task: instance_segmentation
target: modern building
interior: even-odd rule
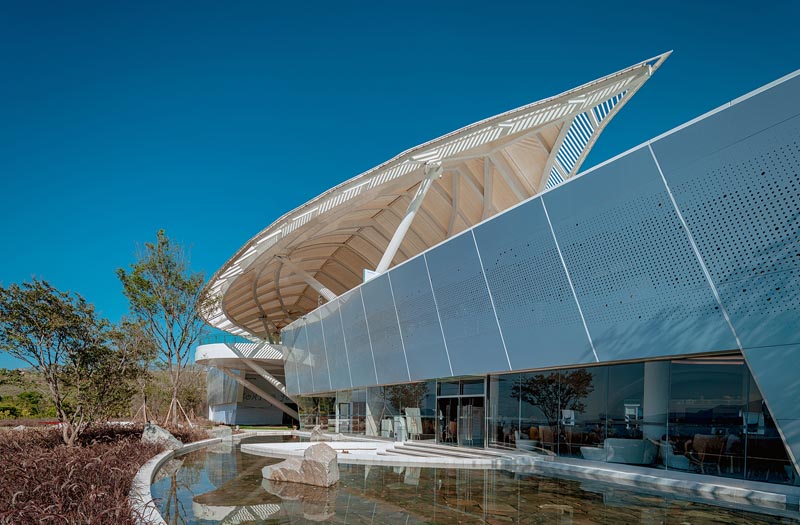
[[[800,318],[800,72],[791,74],[580,174],[582,161],[605,126],[668,57],[662,55],[557,96],[484,120],[408,151],[289,212],[252,239],[213,276],[208,286],[222,300],[208,322],[222,329],[280,352],[286,373],[272,387],[318,408],[314,416],[338,431],[389,435],[402,432],[460,446],[512,448],[588,461],[601,461],[797,485],[800,450]]]

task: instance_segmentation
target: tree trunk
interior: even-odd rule
[[[173,386],[171,406],[172,410],[172,423],[173,427],[177,427],[178,415],[178,394],[177,385]]]

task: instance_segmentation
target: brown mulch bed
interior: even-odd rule
[[[0,431],[0,524],[17,525],[37,524],[128,525],[133,523],[128,497],[132,480],[141,465],[162,450],[160,446],[144,444],[140,441],[142,426],[115,426],[98,426],[88,429],[81,438],[80,446],[68,447],[62,444],[57,429],[27,429],[23,431]],[[173,434],[185,443],[208,437],[204,431],[192,429],[172,429]]]

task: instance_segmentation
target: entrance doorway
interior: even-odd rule
[[[437,406],[438,428],[437,442],[447,444],[465,447],[485,447],[485,413],[484,378],[476,380],[466,380],[440,383],[438,391]]]

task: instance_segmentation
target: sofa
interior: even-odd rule
[[[654,463],[658,452],[658,447],[651,441],[647,439],[638,439],[606,438],[601,447],[580,447],[581,454],[584,458],[589,460],[638,465],[648,465]]]

